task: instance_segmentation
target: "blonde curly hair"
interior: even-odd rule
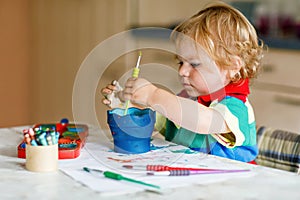
[[[230,69],[237,55],[243,62],[240,71],[231,80],[235,82],[241,79],[252,78],[256,77],[258,71],[261,65],[261,60],[263,56],[263,52],[264,46],[262,41],[258,41],[257,33],[255,29],[248,20],[241,12],[227,4],[220,2],[216,2],[207,6],[202,10],[176,27],[172,33],[171,37],[175,42],[178,38],[179,32],[190,37],[203,47],[208,54],[216,63],[220,67],[224,69]]]

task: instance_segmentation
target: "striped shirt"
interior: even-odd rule
[[[247,98],[241,99],[234,96],[227,95],[222,100],[216,99],[209,103],[209,107],[219,112],[223,117],[232,133],[218,134],[199,134],[180,127],[178,128],[174,123],[167,119],[165,130],[165,136],[166,140],[182,145],[186,146],[194,150],[207,153],[214,155],[245,162],[253,161],[257,157],[258,151],[256,143],[256,124],[252,107]]]

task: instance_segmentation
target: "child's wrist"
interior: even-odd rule
[[[147,106],[152,107],[153,109],[153,107],[156,103],[155,101],[158,97],[157,96],[159,89],[160,88],[155,87],[157,86],[152,85],[149,93],[150,95],[148,97],[147,102]]]

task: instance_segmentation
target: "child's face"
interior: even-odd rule
[[[187,92],[189,96],[194,97],[209,94],[218,90],[222,88],[230,82],[228,74],[228,70],[223,70],[219,68],[203,49],[199,45],[196,49],[195,43],[186,40],[182,40],[176,47],[177,51],[177,55],[179,66],[179,74],[181,82]]]

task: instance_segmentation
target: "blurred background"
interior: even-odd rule
[[[85,58],[98,44],[116,34],[134,27],[145,27],[150,26],[170,28],[186,18],[196,13],[211,0],[82,0],[0,0],[0,127],[6,127],[31,124],[56,122],[65,117],[73,121],[72,104],[72,92],[76,74]],[[269,49],[265,57],[264,67],[261,76],[251,86],[252,93],[250,97],[255,110],[258,124],[270,126],[296,131],[300,131],[300,56],[300,0],[247,0],[242,1],[226,0],[225,2],[229,3],[241,10],[255,26],[261,39],[266,43]],[[114,60],[100,78],[95,98],[98,121],[102,127],[106,126],[106,107],[101,104],[100,89],[114,79],[118,79],[135,65],[137,52],[130,52]],[[147,48],[143,53],[143,64],[154,62],[172,67],[176,71],[176,65],[172,53]],[[153,36],[140,34],[132,36],[134,41],[136,36],[141,40],[165,42],[167,38],[162,34]],[[175,92],[181,89],[176,79],[170,78],[171,90]]]

